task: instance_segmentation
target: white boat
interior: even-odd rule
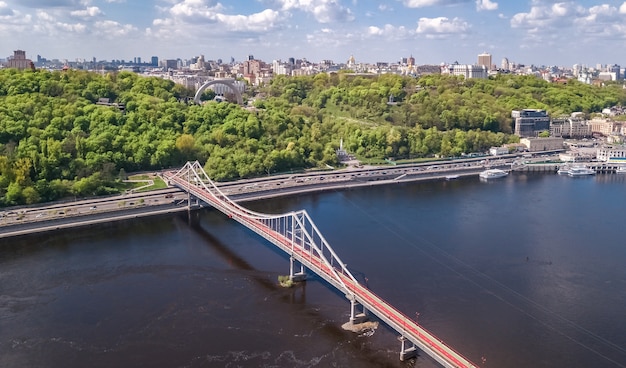
[[[620,166],[616,169],[616,173],[621,174],[626,174],[626,166]]]
[[[565,165],[562,166],[558,168],[557,174],[562,175],[569,175],[570,167]]]
[[[571,167],[569,170],[568,175],[573,177],[576,176],[584,176],[595,175],[595,170],[592,169],[584,166],[574,166],[576,167]]]
[[[444,179],[449,180],[454,180],[459,178],[459,175],[448,175],[444,177],[446,178]]]
[[[498,169],[488,169],[479,173],[479,177],[485,179],[492,179],[504,177],[510,174],[506,171]]]

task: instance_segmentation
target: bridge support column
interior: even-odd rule
[[[290,280],[293,282],[297,282],[304,281],[306,278],[306,274],[304,268],[304,267],[300,262],[300,271],[294,273],[295,264],[296,260],[292,257],[290,257]]]
[[[399,339],[401,342],[400,361],[404,361],[410,359],[411,359],[417,356],[417,349],[415,345],[411,342],[407,340],[404,336],[400,336]],[[407,345],[408,342],[408,347]]]
[[[352,298],[349,298],[351,303],[351,308],[350,323],[355,324],[359,324],[364,322],[368,319],[367,315],[367,311],[364,306],[355,300],[354,297],[350,297]]]

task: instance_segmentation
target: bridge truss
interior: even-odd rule
[[[189,162],[177,172],[165,172],[163,176],[165,180],[217,209],[256,233],[281,249],[290,256],[290,276],[292,280],[300,280],[305,278],[305,268],[313,272],[342,292],[351,303],[350,323],[357,324],[365,320],[370,311],[400,334],[401,347],[400,358],[402,360],[415,356],[418,348],[430,356],[444,367],[449,368],[465,367],[476,368],[477,366],[449,347],[439,339],[358,282],[343,262],[331,247],[305,210],[293,211],[281,214],[268,214],[256,212],[239,205],[222,192],[219,188],[208,176],[199,162]],[[300,272],[294,273],[295,261],[300,264]]]

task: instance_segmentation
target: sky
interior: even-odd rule
[[[337,63],[347,61],[352,54],[357,62],[395,62],[404,57],[414,56],[417,64],[461,63],[472,64],[477,62],[477,54],[490,53],[494,64],[500,65],[503,58],[522,64],[570,66],[574,64],[615,64],[626,65],[626,1],[594,0],[555,1],[549,0],[228,0],[221,1],[205,0],[0,0],[0,59],[13,55],[14,50],[25,50],[27,58],[36,59],[37,54],[49,59],[128,60],[139,57],[147,62],[153,55],[163,59],[188,59],[202,55],[208,60],[245,60],[250,55],[265,61],[305,58],[313,62],[330,59]]]

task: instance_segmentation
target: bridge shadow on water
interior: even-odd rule
[[[231,249],[202,225],[201,211],[196,211],[189,214],[180,215],[180,220],[185,222],[194,233],[198,235],[231,266],[235,269],[246,273],[255,284],[272,293],[279,294],[278,300],[287,305],[291,305],[294,311],[302,314],[307,317],[303,324],[311,324],[336,346],[343,346],[350,349],[350,353],[359,360],[367,361],[371,365],[379,367],[406,367],[413,366],[415,360],[400,362],[389,357],[396,357],[397,353],[373,347],[371,342],[360,335],[343,329],[341,325],[349,319],[349,303],[343,294],[333,287],[327,289],[345,301],[346,321],[336,321],[332,317],[323,315],[314,304],[307,303],[306,294],[306,288],[307,282],[317,281],[326,284],[324,280],[313,274],[309,273],[305,282],[296,283],[294,287],[284,288],[276,281],[269,279],[267,274],[257,269],[241,256]],[[286,261],[287,267],[289,259],[287,255],[261,238],[259,238],[263,244]],[[358,365],[358,361],[354,363]]]

